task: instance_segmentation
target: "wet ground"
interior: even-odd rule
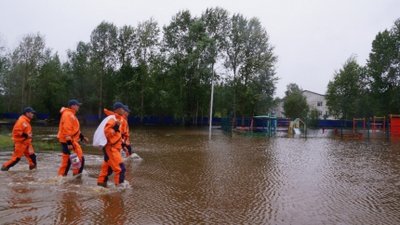
[[[283,135],[274,138],[239,136],[228,137],[216,129],[210,142],[208,138],[207,129],[146,128],[133,130],[133,141],[136,151],[144,160],[127,160],[127,185],[119,188],[111,187],[107,189],[95,186],[102,159],[93,148],[86,155],[87,166],[82,177],[74,179],[70,174],[68,178],[58,179],[56,175],[60,161],[59,152],[38,152],[38,170],[29,171],[25,158],[7,172],[0,172],[0,224],[308,224],[400,224],[400,143],[381,140],[366,141],[333,139],[324,134],[313,138],[288,138]],[[0,163],[8,159],[11,153],[6,151],[0,151]]]

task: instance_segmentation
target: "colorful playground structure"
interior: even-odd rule
[[[246,126],[244,124],[235,128],[235,132],[242,134],[251,135],[252,135],[273,136],[277,131],[277,119],[275,116],[265,115],[261,115],[257,116],[253,116],[250,121],[250,124]]]
[[[244,117],[233,119],[232,117],[222,120],[221,127],[226,132],[231,133],[242,134],[252,136],[273,136],[278,132],[287,132],[289,136],[304,137],[328,137],[332,135],[338,138],[359,140],[360,139],[378,139],[383,138],[387,139],[391,138],[400,139],[400,115],[392,114],[388,116],[375,116],[367,118],[354,118],[351,120],[318,120],[316,125],[309,129],[306,122],[298,118],[292,120],[285,118],[278,118],[268,115],[264,115],[249,117]]]
[[[390,114],[387,120],[386,116],[377,117],[379,116],[374,116],[368,119],[364,118],[353,118],[352,123],[352,133],[347,132],[343,132],[342,128],[339,133],[337,129],[335,129],[335,135],[347,139],[361,139],[365,137],[369,138],[373,135],[377,136],[379,134],[384,137],[391,138],[400,138],[400,115]]]
[[[390,118],[390,127],[389,131],[391,136],[393,137],[400,138],[400,115],[393,115],[391,114],[389,118]]]
[[[299,118],[294,119],[296,120],[290,121],[288,129],[288,134],[291,135],[295,134],[296,135],[300,135],[302,130],[303,130],[304,133],[306,130],[306,124]]]

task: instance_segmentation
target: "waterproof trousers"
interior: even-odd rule
[[[126,169],[121,156],[120,149],[113,147],[109,145],[106,145],[103,149],[104,155],[104,159],[99,176],[97,181],[99,185],[106,186],[108,180],[108,176],[112,174],[114,171],[114,182],[116,186],[124,182]]]
[[[73,169],[73,175],[77,175],[83,172],[85,159],[84,158],[82,149],[78,142],[72,142],[73,146],[73,152],[72,151],[68,149],[68,147],[67,143],[61,143],[62,150],[61,163],[61,164],[58,171],[58,175],[61,176],[67,176],[69,170],[71,166],[70,158],[68,157],[74,152],[75,152],[81,162],[81,167],[77,169]]]
[[[33,146],[31,144],[27,144],[19,142],[15,142],[14,145],[14,151],[12,155],[10,160],[4,163],[2,167],[2,170],[7,170],[15,165],[19,162],[23,155],[25,156],[28,162],[30,171],[31,170],[35,168],[36,168],[37,163],[36,162],[36,156],[34,152]]]

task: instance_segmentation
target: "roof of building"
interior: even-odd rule
[[[314,92],[308,90],[304,90],[301,92],[305,93],[303,92],[308,92],[313,94],[318,95],[325,97],[325,95]]]

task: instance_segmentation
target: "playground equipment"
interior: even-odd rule
[[[358,131],[358,127],[361,127],[364,131],[366,128],[366,122],[365,118],[353,118],[353,132],[350,134],[343,134],[342,132],[342,138],[349,139],[362,139],[363,133],[359,132]]]
[[[267,134],[267,135],[271,136],[276,133],[277,129],[277,118],[273,116],[267,115],[260,115],[258,116],[253,116],[252,120],[251,121],[250,130],[254,132],[259,132]]]
[[[296,120],[290,122],[288,130],[288,134],[290,135],[297,134],[301,134],[301,125],[303,125],[303,129],[305,132],[306,128],[306,124],[299,118],[294,119]]]
[[[374,116],[371,124],[371,130],[374,132],[378,130],[385,131],[386,129],[386,118],[385,116],[381,117]]]
[[[390,133],[391,137],[400,137],[400,115],[396,115],[390,114]]]
[[[277,129],[277,118],[273,116],[267,115],[260,115],[258,116],[253,116],[250,121],[250,123],[247,123],[247,126],[237,126],[234,130],[236,133],[254,136],[260,135],[265,136],[265,135],[270,136],[274,135],[276,133]]]
[[[363,133],[359,132],[358,129],[360,126],[364,131],[366,128],[366,122],[365,118],[353,118],[352,125],[352,132],[350,133],[344,132],[343,127],[340,130],[340,134],[339,132],[336,128],[335,131],[335,136],[344,139],[362,139]]]
[[[358,126],[359,128],[358,124],[361,122],[362,127],[365,131],[366,127],[366,123],[365,118],[353,118],[353,134],[356,134],[357,130]]]

